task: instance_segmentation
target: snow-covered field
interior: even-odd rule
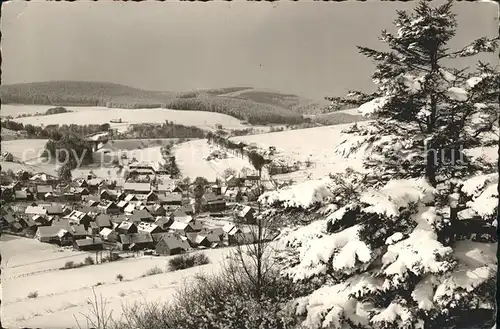
[[[193,179],[199,176],[207,178],[210,181],[215,181],[216,178],[221,176],[226,168],[232,168],[238,171],[244,168],[251,168],[251,165],[246,158],[237,157],[227,152],[227,159],[218,159],[209,161],[203,160],[215,150],[219,150],[219,148],[208,144],[206,139],[201,139],[180,144],[174,147],[174,156],[175,154],[177,164],[183,176]]]
[[[169,257],[159,257],[147,256],[127,259],[112,263],[108,263],[67,270],[57,270],[68,261],[80,262],[90,254],[79,252],[68,251],[60,252],[55,247],[30,239],[3,236],[0,243],[3,258],[2,283],[2,322],[7,328],[30,327],[53,328],[78,328],[74,315],[78,318],[80,324],[84,324],[82,313],[88,314],[87,298],[92,297],[92,287],[99,282],[103,283],[95,288],[96,293],[107,300],[107,308],[113,311],[113,317],[120,317],[121,305],[140,301],[171,300],[174,291],[183,281],[200,272],[210,273],[220,269],[220,263],[231,250],[230,248],[208,250],[204,253],[210,258],[211,264],[184,270],[145,277],[140,277],[149,269],[157,265],[165,271]],[[38,298],[28,298],[28,293],[38,291]],[[124,279],[121,283],[115,279],[118,274],[123,275]]]
[[[249,144],[254,143],[261,147],[266,149],[270,146],[275,146],[280,153],[289,159],[290,163],[297,161],[310,161],[314,164],[308,169],[284,175],[279,175],[279,178],[293,179],[298,182],[303,181],[308,177],[312,179],[319,179],[331,173],[344,171],[346,168],[351,167],[357,170],[362,170],[362,164],[359,157],[355,157],[346,158],[336,153],[335,150],[346,136],[340,132],[353,124],[338,125],[296,130],[264,134],[243,136],[234,138],[237,141],[242,141]],[[358,123],[359,126],[366,124],[366,123]]]
[[[104,148],[94,153],[94,164],[78,168],[72,171],[73,178],[84,177],[91,171],[99,178],[115,180],[120,180],[122,177],[122,173],[118,173],[116,168],[112,168],[112,159],[117,158],[124,162],[129,160],[121,160],[121,155],[124,154],[130,159],[134,158],[139,162],[160,163],[164,162],[161,152],[161,146],[156,146],[141,148],[130,149],[126,144],[119,141],[111,148],[109,153],[104,154]],[[38,157],[45,147],[47,140],[37,139],[19,139],[21,140],[1,141],[1,147],[2,151],[7,151],[13,154],[15,162],[11,162],[1,161],[2,170],[7,170],[11,169],[15,172],[19,170],[27,170],[33,172],[42,172],[54,175],[57,173],[57,167],[55,163],[47,163],[45,159]]]
[[[79,123],[90,124],[100,124],[109,123],[113,129],[114,127],[120,131],[126,130],[129,124],[146,123],[162,123],[166,120],[179,124],[189,126],[196,126],[203,129],[213,129],[216,124],[220,124],[227,129],[244,129],[249,127],[244,125],[237,119],[228,115],[217,113],[198,111],[185,111],[165,109],[158,108],[154,109],[126,109],[99,107],[65,107],[72,112],[51,115],[24,117],[25,118],[14,118],[18,115],[22,113],[31,113],[44,112],[52,106],[26,105],[3,105],[1,112],[2,116],[11,115],[14,121],[32,125],[71,124]],[[121,118],[124,123],[111,123],[110,120],[117,120]]]

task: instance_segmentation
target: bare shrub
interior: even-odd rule
[[[28,298],[33,299],[37,298],[39,294],[38,293],[37,291],[33,291],[35,292],[31,292],[28,294]]]
[[[95,264],[95,263],[94,259],[90,256],[89,256],[85,258],[84,263],[86,265],[91,265]]]
[[[155,275],[164,273],[163,272],[163,270],[157,266],[156,266],[147,270],[142,276],[143,277]]]
[[[209,259],[206,255],[202,253],[190,255],[181,254],[169,260],[169,270],[172,271],[180,270],[192,267],[206,264],[211,263]]]

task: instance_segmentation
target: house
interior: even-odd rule
[[[188,204],[190,205],[185,205],[178,208],[176,211],[179,211],[184,213],[188,215],[193,215],[194,213],[194,205]]]
[[[134,211],[130,217],[129,216],[129,220],[133,221],[146,222],[150,222],[154,221],[154,217],[146,210],[134,210]]]
[[[230,188],[237,187],[239,184],[240,186],[240,178],[237,177],[233,175],[230,175],[230,176],[226,178],[225,182],[228,187]]]
[[[19,191],[21,190],[23,186],[22,185],[19,181],[14,181],[16,182],[13,182],[6,186],[6,188],[8,188],[12,190],[13,191]]]
[[[86,213],[90,218],[91,216],[91,220],[95,219],[96,216],[101,213],[101,209],[96,206],[91,207],[89,206],[82,206],[77,209],[81,212]]]
[[[238,202],[242,200],[242,193],[240,190],[236,189],[227,189],[224,194],[224,197],[227,201],[232,202]]]
[[[103,240],[112,242],[117,241],[118,235],[118,233],[109,228],[103,228],[100,232],[99,234]]]
[[[208,193],[202,197],[202,210],[207,211],[213,212],[220,211],[224,211],[226,208],[226,202],[222,195],[216,195],[212,193]]]
[[[216,184],[211,187],[211,192],[216,195],[220,195],[222,194],[222,190],[221,186],[220,186]]]
[[[167,183],[163,182],[165,183],[159,184],[158,185],[156,189],[156,192],[159,194],[163,194],[172,190],[173,186],[172,182],[168,183]]]
[[[120,211],[124,212],[125,210],[125,208],[128,204],[128,202],[124,200],[122,200],[118,202],[117,205],[120,210]]]
[[[96,216],[95,221],[95,222],[101,231],[104,228],[112,228],[111,218],[109,215],[105,214],[100,214]]]
[[[94,192],[94,193],[98,191],[101,186],[103,185],[104,181],[103,179],[97,178],[93,178],[87,181],[88,186],[88,190],[92,193]]]
[[[90,192],[88,188],[86,187],[78,187],[73,190],[74,193],[79,195],[81,196],[85,196],[90,194]]]
[[[191,247],[195,248],[201,246],[205,247],[209,247],[210,243],[206,237],[207,236],[201,235],[197,232],[187,232],[186,235],[188,241]]]
[[[160,240],[156,244],[155,249],[158,254],[163,255],[174,255],[183,253],[189,250],[189,244],[186,239],[184,239],[180,236],[175,234],[167,233],[162,236]]]
[[[41,215],[34,215],[31,219],[35,222],[37,226],[45,226],[49,225],[49,223],[46,217]]]
[[[186,233],[193,232],[193,228],[188,224],[190,223],[186,223],[174,221],[169,227],[169,230],[173,232],[177,232],[177,233],[185,235]]]
[[[127,194],[123,200],[127,202],[129,202],[138,201],[137,197],[133,194]]]
[[[41,200],[45,200],[47,194],[49,194],[50,195],[54,193],[53,187],[50,185],[36,185],[36,191],[35,195],[37,199]]]
[[[84,225],[73,225],[69,224],[66,222],[60,222],[54,223],[54,221],[51,227],[57,227],[62,228],[68,231],[73,237],[73,239],[80,239],[85,238],[88,234],[87,230],[86,230]]]
[[[115,201],[120,201],[124,200],[127,195],[126,193],[122,192],[115,191]]]
[[[123,221],[116,227],[115,231],[120,234],[130,234],[137,233],[138,231],[137,225],[135,223],[128,221]]]
[[[81,179],[76,179],[73,183],[72,185],[76,187],[83,188],[87,188],[88,186],[87,180],[79,178]]]
[[[33,175],[32,175],[29,180],[33,183],[38,184],[54,185],[60,180],[56,177],[45,173],[38,173]]]
[[[13,214],[8,213],[6,214],[1,216],[0,218],[2,223],[2,227],[8,226],[6,227],[8,227],[14,231],[19,231],[22,229],[22,225],[19,222],[17,218],[15,218]]]
[[[177,205],[181,206],[182,204],[182,194],[178,193],[166,193],[163,195],[159,195],[158,197],[158,201],[163,205]]]
[[[143,249],[154,248],[154,242],[150,233],[132,233],[130,234],[119,234],[119,241],[118,245],[121,250],[139,250]]]
[[[123,187],[123,192],[125,193],[132,194],[130,193],[137,194],[148,194],[152,189],[152,187],[150,183],[138,183],[126,182]],[[130,201],[132,200],[128,200],[126,201]]]
[[[153,223],[148,223],[142,222],[137,225],[138,231],[138,233],[147,233],[151,234],[156,233],[160,233],[164,231],[161,227]]]
[[[124,212],[127,214],[132,214],[134,211],[136,207],[135,208],[135,204],[130,203],[124,208]]]
[[[181,222],[189,223],[190,222],[194,219],[193,218],[191,215],[188,215],[184,212],[180,210],[177,210],[171,214],[171,217],[175,220]]]
[[[63,218],[69,220],[70,223],[75,224],[83,225],[87,228],[88,227],[91,220],[91,217],[86,213],[81,211],[75,210],[74,210],[69,214],[67,215]]]
[[[26,189],[22,189],[24,190],[14,190],[14,199],[17,201],[31,201],[34,199],[32,194]]]
[[[235,214],[237,219],[248,224],[252,224],[255,223],[255,216],[254,218],[255,213],[255,209],[249,206],[244,206],[236,208]]]
[[[36,222],[33,220],[32,216],[26,216],[24,217],[20,217],[18,220],[21,225],[21,226],[29,228],[33,228],[33,229],[37,227],[38,226]]]
[[[99,229],[98,224],[97,226],[96,222],[90,222],[88,229],[88,235],[93,236],[98,235],[100,230]]]
[[[115,194],[110,192],[107,190],[101,190],[99,194],[101,200],[115,201],[116,200],[116,196]]]
[[[156,218],[155,223],[157,225],[163,229],[163,230],[167,230],[174,221],[175,220],[171,217],[169,216],[167,217],[164,216]]]
[[[236,225],[232,223],[227,223],[229,224],[224,225],[222,229],[223,231],[223,237],[224,241],[230,244],[236,243],[237,241],[235,235],[241,232],[239,228]]]
[[[101,200],[101,199],[100,195],[86,195],[88,196],[83,196],[82,198],[85,202],[86,200],[88,204],[92,206],[93,205],[97,205]]]
[[[53,205],[49,206],[44,206],[44,209],[46,209],[46,214],[52,216],[56,215],[59,216],[63,215],[64,211],[63,206],[59,205]]]
[[[34,238],[41,242],[57,244],[62,246],[71,245],[73,241],[73,237],[71,233],[65,229],[60,227],[50,226],[42,226],[38,228]]]
[[[174,185],[171,190],[171,192],[176,193],[181,193],[181,195],[184,191],[184,189],[178,184],[174,184]]]
[[[158,204],[157,204],[147,207],[146,208],[149,213],[154,216],[164,216],[166,215],[166,211],[164,207]]]
[[[108,202],[100,203],[98,206],[98,208],[102,210],[103,213],[108,214],[119,214],[121,211],[119,207],[112,201],[106,201]]]
[[[84,251],[102,250],[103,248],[103,242],[101,238],[99,237],[93,237],[95,238],[90,238],[75,240],[74,245],[74,246],[77,250]]]
[[[146,196],[146,201],[150,202],[158,200],[158,198],[157,194],[152,191],[150,191]]]
[[[26,208],[24,213],[27,215],[47,215],[47,210],[42,207],[38,206],[34,205],[36,206],[29,206]]]

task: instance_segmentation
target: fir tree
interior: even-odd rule
[[[371,101],[360,106],[359,110],[371,115],[376,120],[369,127],[360,125],[349,132],[361,136],[368,154],[365,164],[369,174],[360,174],[353,171],[331,176],[329,189],[335,197],[335,205],[329,205],[325,218],[290,233],[283,238],[284,245],[281,261],[284,266],[283,273],[299,282],[320,281],[322,287],[294,302],[306,328],[322,328],[431,329],[470,327],[494,322],[496,265],[496,237],[494,223],[496,218],[498,176],[492,163],[471,160],[468,150],[495,144],[499,137],[491,133],[498,118],[498,73],[488,65],[479,62],[476,72],[448,68],[443,63],[445,59],[472,56],[480,52],[494,52],[497,41],[481,38],[454,52],[445,47],[455,33],[456,21],[451,9],[451,2],[435,8],[421,1],[413,13],[399,11],[395,23],[399,30],[394,36],[383,30],[381,39],[391,50],[386,52],[359,47],[360,52],[373,59],[377,64],[373,78],[378,88]],[[351,102],[367,99],[367,95],[353,92]]]

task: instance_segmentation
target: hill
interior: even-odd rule
[[[285,94],[263,89],[250,88],[236,91],[218,96],[240,99],[277,106],[288,109],[299,114],[313,114],[322,113],[324,107],[330,103],[325,100],[313,100],[293,94]]]
[[[63,106],[103,106],[113,108],[125,108],[129,109],[148,108],[165,108],[181,110],[192,110],[223,113],[251,123],[262,124],[270,123],[289,124],[301,123],[304,119],[302,115],[288,108],[279,105],[279,102],[258,102],[248,97],[232,97],[230,94],[242,90],[248,90],[248,87],[236,87],[185,92],[180,93],[161,91],[149,91],[117,84],[104,82],[60,81],[49,81],[6,85],[0,86],[0,95],[3,104],[29,104]]]

